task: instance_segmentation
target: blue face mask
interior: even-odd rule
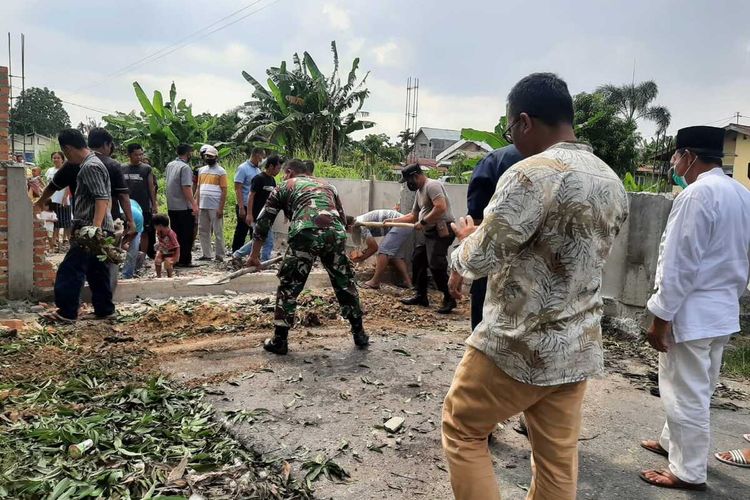
[[[690,170],[697,160],[697,155],[696,157],[686,170],[684,175],[681,176],[677,174],[676,169],[676,164],[671,164],[672,174],[672,178],[676,185],[677,185],[683,189],[687,188],[688,186],[685,176]],[[676,163],[680,163],[678,162],[683,158],[681,157]]]
[[[676,170],[673,168],[672,174],[672,178],[676,185],[677,185],[683,189],[687,188],[688,185],[684,176],[681,176],[677,175]]]

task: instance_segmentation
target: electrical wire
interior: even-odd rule
[[[187,46],[194,42],[197,36],[205,37],[224,29],[253,15],[276,3],[281,0],[274,0],[232,21],[207,32],[206,30],[262,2],[264,0],[254,0],[253,2],[229,14],[210,24],[199,29],[171,44],[141,58],[105,76],[102,80],[80,87],[73,92],[77,93],[82,90],[98,86],[118,76],[125,74],[130,70],[148,63],[154,62]]]
[[[711,125],[719,123],[724,122],[731,119],[736,117],[737,116],[733,114],[726,117],[720,118],[720,119],[709,122],[703,123],[703,125]]]
[[[60,101],[64,103],[93,111],[97,112],[104,115],[107,114],[114,114],[114,111],[105,111],[70,101],[60,98]],[[17,90],[21,90],[20,87],[12,86],[12,88]],[[20,96],[17,96],[13,98],[16,100],[20,98]]]

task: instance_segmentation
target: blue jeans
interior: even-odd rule
[[[266,241],[265,241],[261,250],[261,261],[265,261],[270,260],[273,248],[274,239],[273,236],[273,232],[269,231]],[[240,248],[234,252],[232,256],[238,258],[244,258],[248,256],[252,251],[252,246],[255,241],[251,239],[251,241],[247,243]]]
[[[137,233],[131,242],[127,252],[127,256],[122,269],[122,275],[123,279],[131,279],[135,275],[136,267],[140,244],[141,236],[142,233]]]
[[[61,316],[70,319],[77,319],[80,302],[80,292],[86,280],[89,284],[95,315],[100,316],[107,316],[114,313],[115,307],[112,301],[112,293],[110,275],[111,265],[100,261],[97,257],[73,244],[58,268],[54,287],[55,303]]]

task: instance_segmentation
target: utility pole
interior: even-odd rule
[[[736,123],[737,124],[739,124],[739,122],[741,115],[739,111],[735,113]]]
[[[11,38],[11,34],[12,33],[8,32],[8,74],[9,96],[9,104],[12,109],[13,103],[13,88],[12,81],[13,83],[12,70],[12,59]],[[14,162],[15,160],[15,133],[11,131],[11,139],[10,150],[13,157]],[[11,130],[15,129],[11,126]]]
[[[8,32],[8,64],[9,102],[11,109],[15,100],[22,98],[25,88],[25,34],[21,34],[21,75],[14,75],[12,69],[12,51],[11,32]],[[14,78],[21,78],[21,94],[15,98],[13,95],[13,82]],[[13,131],[10,135],[11,139],[11,144],[9,149],[12,150],[12,154],[15,156],[16,152],[15,134]],[[26,148],[26,137],[25,132],[22,134],[23,138],[23,152],[24,160],[25,162]],[[16,123],[18,119],[16,116]]]
[[[21,89],[21,96],[24,96],[25,86],[25,34],[21,33]],[[26,160],[26,131],[24,128],[23,143],[23,149],[24,163]],[[33,160],[36,161],[36,159]]]

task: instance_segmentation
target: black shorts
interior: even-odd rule
[[[144,211],[143,214],[143,220],[144,232],[146,231],[152,227],[152,217],[153,215],[151,211]]]
[[[64,205],[56,203],[50,202],[50,208],[56,215],[58,220],[54,224],[54,229],[66,229],[72,226],[72,211],[70,205]]]

